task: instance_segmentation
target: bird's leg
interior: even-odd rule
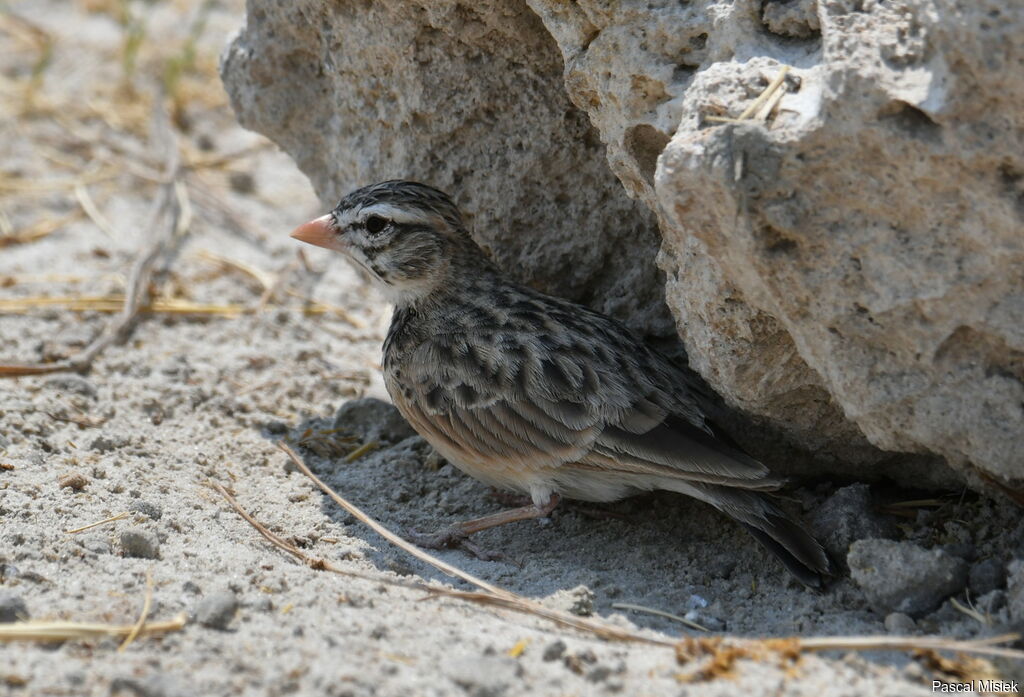
[[[508,523],[546,517],[555,509],[561,499],[558,494],[552,494],[548,502],[540,506],[533,504],[454,524],[435,533],[427,534],[410,531],[406,533],[407,539],[420,546],[433,549],[449,548],[459,546],[463,547],[479,558],[487,560],[501,559],[502,555],[489,553],[470,543],[467,538],[472,534]]]

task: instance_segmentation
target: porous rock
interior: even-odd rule
[[[819,540],[835,559],[844,559],[851,543],[859,539],[892,537],[897,532],[892,521],[875,512],[869,486],[865,484],[855,484],[838,489],[815,510],[808,521]]]
[[[513,276],[551,293],[586,301],[623,319],[643,331],[667,336],[673,329],[663,298],[663,280],[654,263],[659,243],[655,216],[643,205],[630,199],[607,167],[604,147],[585,113],[571,103],[563,88],[561,55],[537,15],[521,1],[391,0],[370,3],[250,0],[245,27],[222,58],[222,76],[241,124],[269,136],[294,158],[328,208],[355,187],[393,178],[416,179],[450,192],[469,217],[474,236]]]
[[[899,612],[916,618],[934,609],[946,598],[963,589],[967,581],[968,570],[966,562],[937,549],[925,549],[913,543],[875,539],[857,540],[851,545],[847,560],[853,579],[865,594],[873,607],[882,612]]]
[[[1024,55],[1024,9],[995,0],[815,1],[670,2],[666,0],[398,3],[249,0],[247,24],[225,55],[222,72],[239,119],[277,141],[311,178],[326,206],[357,185],[392,177],[419,178],[451,191],[471,216],[475,236],[518,279],[616,314],[644,332],[664,334],[664,296],[693,367],[756,427],[734,431],[742,444],[781,470],[883,474],[914,484],[981,483],[976,471],[1011,484],[1024,478],[1024,465],[1017,455],[1024,426],[1024,279],[1024,240],[1019,233],[1024,217],[1024,73],[1015,69]],[[786,65],[785,94],[767,117],[742,123],[718,122],[749,107]]]

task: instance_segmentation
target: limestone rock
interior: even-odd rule
[[[242,123],[268,135],[294,156],[328,205],[354,186],[389,177],[419,178],[451,191],[471,215],[476,237],[519,279],[619,316],[646,333],[666,335],[665,297],[693,368],[757,428],[732,429],[743,445],[781,471],[808,471],[809,465],[860,476],[884,474],[919,485],[994,477],[1011,486],[1024,478],[1024,273],[1024,72],[1024,9],[994,0],[857,0],[642,1],[398,2],[249,1],[248,24],[224,56],[223,77]],[[740,115],[785,66],[790,67],[781,100],[762,118],[736,124],[713,119]]]
[[[655,263],[659,240],[655,215],[628,197],[607,167],[604,148],[585,114],[570,103],[562,86],[562,65],[557,48],[537,16],[524,3],[487,0],[480,2],[386,0],[372,3],[250,0],[245,27],[224,55],[221,74],[241,123],[270,137],[289,153],[311,180],[326,209],[355,187],[390,178],[416,179],[450,192],[466,213],[476,239],[513,275],[539,289],[585,302],[622,319],[643,333],[674,336],[671,317],[664,303],[664,280]]]

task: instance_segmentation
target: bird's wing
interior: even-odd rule
[[[579,467],[646,476],[665,477],[759,489],[776,488],[780,482],[760,463],[717,438],[696,404],[679,391],[684,378],[674,366],[631,336],[623,326],[587,310],[587,316],[546,322],[542,332],[498,331],[485,334],[438,334],[425,341],[404,361],[400,373],[391,377],[389,389],[417,430],[442,442],[446,449],[474,461],[484,459],[498,466]]]

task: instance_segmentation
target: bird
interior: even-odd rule
[[[423,183],[391,179],[351,191],[329,213],[295,228],[292,238],[342,253],[395,308],[383,346],[382,368],[386,389],[399,412],[436,451],[461,471],[489,485],[529,496],[530,504],[450,526],[433,535],[410,534],[414,542],[429,547],[455,546],[476,532],[510,522],[547,517],[562,499],[607,503],[652,490],[669,490],[703,501],[739,522],[804,585],[819,589],[833,572],[829,556],[812,535],[768,497],[786,482],[740,448],[709,416],[695,379],[619,321],[587,307],[536,290],[507,277],[473,239],[459,207],[447,193]]]

